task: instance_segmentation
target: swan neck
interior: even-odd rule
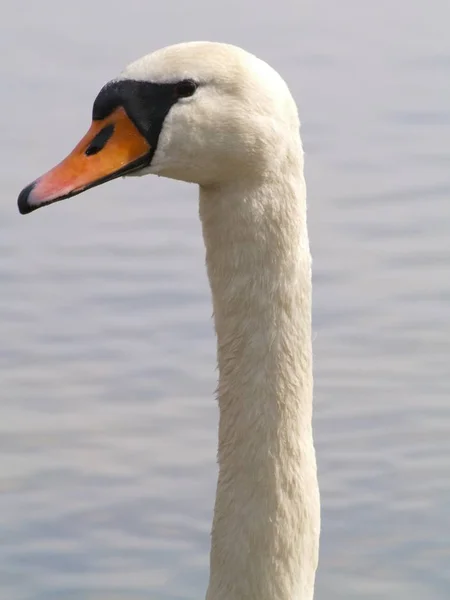
[[[200,212],[206,249],[207,270],[212,291],[219,371],[218,398],[220,415],[218,452],[219,474],[212,535],[211,569],[207,600],[312,600],[317,561],[319,526],[319,501],[312,430],[311,269],[306,220],[305,185],[300,167],[288,177],[200,189]]]

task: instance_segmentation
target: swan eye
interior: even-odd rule
[[[114,125],[110,124],[101,129],[100,131],[89,144],[85,151],[85,156],[90,156],[98,153],[106,144],[112,135],[114,131]]]
[[[197,84],[192,80],[185,80],[178,82],[175,86],[175,94],[177,98],[182,98],[192,96],[195,92],[197,88]]]

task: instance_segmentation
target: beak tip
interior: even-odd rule
[[[33,182],[27,186],[23,189],[19,195],[17,203],[19,212],[23,215],[28,214],[37,208],[37,206],[30,205],[29,198],[35,185],[35,182]]]

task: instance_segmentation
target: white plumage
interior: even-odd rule
[[[200,184],[200,210],[218,343],[220,427],[218,452],[219,476],[212,534],[211,569],[207,600],[312,600],[317,562],[320,524],[319,498],[312,430],[311,268],[306,221],[306,193],[297,109],[285,83],[273,69],[257,58],[233,46],[209,43],[190,43],[165,48],[130,65],[121,76],[153,81],[172,81],[191,77],[201,84],[195,95],[174,106],[166,119],[149,172]]]

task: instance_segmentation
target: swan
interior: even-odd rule
[[[217,341],[219,425],[218,432],[218,480],[211,537],[210,574],[206,600],[312,600],[319,551],[320,505],[312,424],[311,265],[306,217],[306,191],[303,170],[303,153],[296,105],[283,78],[265,62],[237,47],[221,43],[191,42],[165,47],[132,63],[117,77],[103,87],[94,101],[91,128],[71,153],[60,164],[22,190],[17,201],[23,215],[120,176],[152,174],[198,184],[200,213]]]

